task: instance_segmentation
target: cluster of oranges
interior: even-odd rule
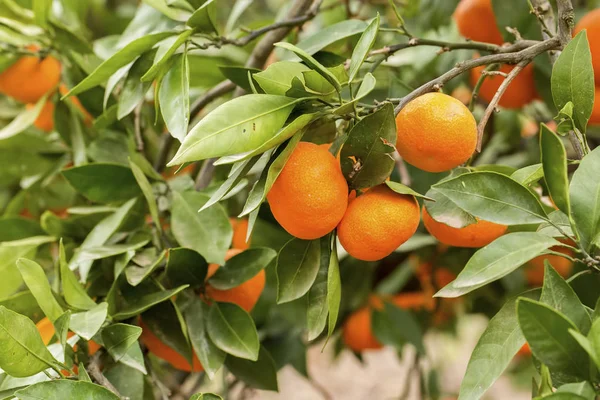
[[[19,58],[16,62],[0,73],[0,93],[26,104],[26,109],[31,109],[43,96],[52,92],[58,88],[60,94],[65,95],[69,89],[63,84],[59,84],[61,79],[61,62],[50,54],[43,57],[36,55],[27,55]],[[50,97],[43,106],[33,125],[44,132],[51,132],[54,127],[54,113],[55,105]],[[86,122],[90,122],[92,117],[83,107],[77,98],[73,97],[71,101],[84,114]],[[25,50],[34,53],[39,53],[40,49],[37,45],[28,45]]]

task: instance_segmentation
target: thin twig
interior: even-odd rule
[[[164,133],[162,136],[158,154],[155,160],[154,164],[154,168],[157,172],[161,172],[164,170],[167,159],[174,140],[173,136],[169,133]]]
[[[462,49],[467,49],[484,51],[496,54],[511,53],[531,47],[541,42],[538,41],[528,40],[517,41],[513,44],[501,46],[489,43],[470,41],[456,43],[422,38],[412,37],[407,42],[383,47],[379,49],[373,50],[369,53],[370,56],[380,54],[384,54],[389,56],[400,50],[412,47],[421,46],[430,46],[439,47],[444,51],[448,51]]]
[[[92,356],[88,365],[87,370],[89,374],[99,385],[103,386],[112,392],[121,399],[125,398],[119,393],[119,392],[113,384],[105,377],[101,371],[100,366],[100,359],[103,353],[100,349]]]
[[[201,190],[205,188],[209,185],[213,175],[215,168],[214,163],[216,159],[214,158],[210,158],[205,160],[196,178],[195,183],[195,188],[197,191]]]
[[[514,67],[506,77],[496,92],[485,111],[477,127],[477,152],[481,152],[482,141],[485,128],[491,114],[495,111],[499,101],[510,84],[523,69],[529,64],[530,60],[527,59],[522,61]]]
[[[404,97],[395,109],[397,115],[404,106],[414,99],[426,93],[436,90],[440,90],[446,82],[467,71],[480,66],[492,64],[516,64],[522,61],[526,61],[530,62],[536,56],[552,49],[556,49],[560,47],[560,43],[558,38],[552,38],[533,45],[517,52],[507,53],[493,54],[465,61],[458,63],[455,67],[433,80],[422,85]]]
[[[143,152],[144,148],[144,144],[141,131],[141,119],[142,103],[134,109],[134,132],[136,144],[136,148],[138,152]]]
[[[403,185],[410,186],[412,182],[412,180],[409,173],[405,163],[401,156],[396,152],[394,152],[394,157],[396,165],[396,167],[400,176],[400,180]]]
[[[190,115],[194,117],[205,107],[217,98],[222,96],[234,90],[236,86],[233,82],[227,80],[221,82],[206,92],[193,103],[191,107]]]

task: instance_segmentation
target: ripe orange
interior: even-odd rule
[[[529,344],[526,342],[519,350],[517,354],[517,356],[522,357],[530,357],[532,353]]]
[[[21,102],[26,103],[35,103],[45,94],[55,87],[59,83],[61,72],[61,64],[57,59],[51,56],[47,56],[42,59],[35,56],[23,56],[0,74],[0,92]],[[38,50],[37,46],[27,46],[28,49],[34,51]]]
[[[529,64],[514,78],[500,99],[498,104],[504,108],[515,109],[520,108],[534,100],[537,95],[535,88],[533,64]],[[504,80],[504,76],[491,75],[486,77],[478,92],[478,96],[488,103],[492,100],[498,89]],[[471,83],[474,87],[486,66],[481,66],[475,68],[470,71],[470,77]],[[511,72],[514,66],[502,65],[499,71],[507,74]]]
[[[199,360],[195,354],[193,356],[193,369],[190,365],[186,358],[180,354],[174,349],[163,342],[147,327],[140,318],[139,325],[143,330],[139,340],[147,347],[148,351],[157,357],[167,362],[177,369],[182,371],[191,372],[196,372],[203,371],[203,368]]]
[[[342,331],[342,336],[345,343],[349,348],[357,352],[374,349],[379,349],[383,346],[374,335],[371,326],[371,317],[373,309],[380,310],[383,308],[383,299],[374,295],[370,297],[368,305],[356,311],[349,316],[344,325]],[[408,309],[432,309],[433,305],[432,299],[420,292],[413,292],[396,295],[389,299],[392,303],[401,308]]]
[[[502,35],[497,26],[496,19],[492,7],[491,0],[461,0],[456,9],[453,16],[456,22],[460,34],[466,38],[474,41],[485,42],[501,45],[504,41]]]
[[[586,28],[587,34],[590,49],[592,56],[592,62],[596,85],[600,85],[600,8],[596,8],[596,9],[586,14],[576,25],[573,34],[575,35]]]
[[[54,326],[50,320],[46,317],[42,318],[36,325],[36,326],[45,345],[49,345],[56,332]],[[88,352],[90,356],[96,353],[101,347],[99,344],[92,340],[88,341]],[[74,333],[70,331],[67,334],[67,338],[73,337]],[[76,350],[78,346],[74,346],[74,350]]]
[[[54,111],[55,107],[52,101],[48,100],[43,106],[41,111],[34,123],[35,127],[45,132],[49,132],[53,130],[54,126]],[[28,110],[34,107],[34,104],[27,104],[26,107]]]
[[[248,220],[245,218],[242,219],[230,218],[230,223],[233,229],[232,248],[244,250],[249,248],[249,242],[246,242],[246,237],[248,229]]]
[[[543,284],[544,272],[544,261],[547,260],[552,266],[562,277],[567,278],[571,271],[573,264],[569,259],[557,255],[553,255],[540,255],[529,261],[525,269],[526,279],[531,286],[540,286]],[[549,249],[569,256],[573,256],[572,250],[568,248],[557,246]]]
[[[264,289],[266,281],[266,275],[263,269],[257,275],[236,287],[225,290],[220,290],[213,287],[208,284],[206,286],[205,292],[208,298],[220,302],[225,302],[234,303],[238,305],[246,311],[249,312],[253,309]],[[208,269],[207,280],[216,272],[219,267],[217,264],[210,264]],[[227,251],[226,260],[227,260],[243,251],[239,249],[231,249]]]
[[[589,122],[590,125],[600,125],[600,86],[596,86],[595,91],[595,97],[594,104],[591,116]],[[600,82],[597,83],[600,85]],[[599,57],[600,59],[600,54]]]
[[[418,203],[413,196],[399,194],[394,192],[385,185],[379,185],[358,197],[350,203],[338,227],[338,235],[340,242],[346,251],[355,258],[366,261],[374,261],[382,259],[390,254],[413,235],[418,227],[420,216]]]
[[[473,248],[485,246],[504,234],[507,229],[507,226],[494,223],[478,219],[479,220],[475,223],[462,228],[454,228],[435,220],[430,216],[425,207],[423,208],[422,214],[425,227],[429,233],[442,243],[456,247],[468,247]]]
[[[417,98],[406,105],[396,117],[397,135],[397,141],[396,146],[399,153],[407,162],[423,170],[430,172],[440,172],[449,170],[467,161],[475,149],[477,141],[477,128],[475,119],[467,107],[457,99],[442,93],[428,93]]]
[[[312,240],[323,236],[332,231],[340,221],[347,207],[348,197],[348,187],[339,163],[331,153],[324,148],[310,142],[300,142],[295,149],[269,192],[267,198],[273,214],[275,218],[288,233],[301,239]]]

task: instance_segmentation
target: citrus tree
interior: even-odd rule
[[[277,370],[288,364],[309,378],[305,353],[310,345],[360,353],[389,346],[399,351],[412,346],[422,398],[439,399],[444,394],[422,337],[431,330],[451,330],[456,317],[467,312],[486,313],[491,319],[470,357],[458,399],[480,399],[510,364],[534,361],[526,372],[534,398],[594,400],[600,389],[600,153],[597,147],[600,121],[600,56],[600,5],[597,1],[543,0],[276,1],[214,0],[0,0],[0,318],[0,399],[218,399],[241,387],[277,391]]]

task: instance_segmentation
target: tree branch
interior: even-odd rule
[[[437,40],[433,40],[422,38],[411,37],[408,42],[387,46],[374,50],[369,53],[370,56],[380,54],[384,54],[388,57],[400,50],[407,48],[419,46],[429,46],[440,47],[443,52],[461,49],[467,49],[484,51],[496,54],[509,53],[525,49],[541,42],[538,41],[526,40],[517,41],[513,44],[501,46],[489,43],[469,41],[456,43]]]
[[[426,93],[436,90],[440,90],[446,82],[467,71],[480,66],[499,63],[502,64],[516,64],[522,61],[530,61],[538,55],[551,50],[560,48],[560,43],[559,39],[555,37],[535,44],[531,46],[516,52],[493,54],[466,61],[459,63],[452,69],[433,80],[422,85],[401,99],[398,105],[394,110],[397,115],[404,106],[414,99]]]
[[[495,110],[500,99],[514,78],[529,64],[530,60],[526,59],[517,64],[508,74],[500,86],[486,109],[477,127],[477,152],[481,152],[482,141],[485,127],[491,115]]]
[[[98,350],[91,358],[87,368],[87,371],[90,375],[98,384],[103,386],[112,392],[120,398],[124,398],[122,396],[113,384],[105,377],[101,371],[100,366],[100,358],[103,352]]]

